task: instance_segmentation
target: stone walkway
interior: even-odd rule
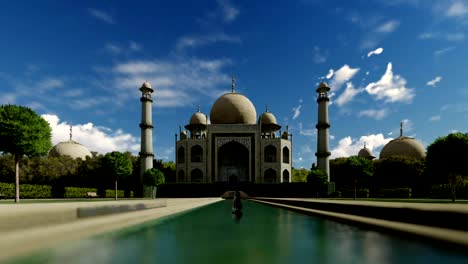
[[[164,199],[125,201],[80,202],[24,204],[10,204],[0,205],[0,262],[13,257],[31,253],[36,250],[59,245],[60,242],[78,240],[103,233],[125,228],[170,215],[179,213],[223,200],[219,198],[199,198],[193,199],[185,198]]]

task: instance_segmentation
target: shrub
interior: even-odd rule
[[[393,189],[382,189],[378,192],[377,196],[379,197],[388,198],[411,198],[412,194],[412,192],[411,188],[397,188]]]
[[[20,198],[52,198],[51,190],[51,186],[43,185],[39,185],[21,184],[20,187]],[[0,192],[8,198],[14,198],[15,196],[15,185],[12,183],[0,183]]]
[[[360,189],[356,190],[356,197],[359,198],[369,198],[369,189]],[[350,198],[354,198],[354,189],[347,189],[341,191],[341,197]]]
[[[113,190],[107,189],[105,192],[105,198],[115,198],[115,190]],[[124,198],[124,190],[118,190],[117,193],[118,198]]]
[[[87,188],[69,187],[65,187],[65,193],[64,198],[88,198],[87,192],[97,192],[97,189],[95,188]]]
[[[451,197],[451,189],[449,184],[442,184],[438,185],[435,185],[431,186],[430,197],[430,198],[437,199],[450,199]],[[468,197],[468,184],[464,184],[466,185],[458,186],[456,189],[456,197],[458,198],[462,198],[467,199]]]

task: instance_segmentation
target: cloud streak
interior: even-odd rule
[[[406,87],[406,80],[402,77],[398,75],[394,75],[392,68],[392,63],[389,61],[386,71],[379,81],[368,84],[365,89],[369,94],[373,96],[378,100],[384,100],[388,103],[401,102],[411,102],[414,96],[414,90]]]
[[[89,14],[95,18],[109,24],[115,24],[115,21],[113,17],[109,14],[103,11],[91,8],[89,9],[88,10]]]
[[[334,91],[338,91],[344,83],[345,83],[350,80],[357,74],[360,69],[361,68],[354,68],[348,67],[350,66],[346,64],[339,69],[335,71],[333,77],[330,82],[330,88]]]
[[[373,55],[378,55],[382,53],[383,52],[383,48],[380,47],[376,49],[371,51],[367,54],[367,57],[371,57]]]
[[[434,79],[427,82],[426,85],[434,87],[436,87],[437,83],[441,81],[442,79],[441,75],[434,78]]]

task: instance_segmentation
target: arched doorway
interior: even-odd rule
[[[197,145],[196,145],[191,148],[191,162],[193,163],[198,162],[202,162],[203,160],[203,150],[201,146]]]
[[[185,163],[185,151],[184,147],[180,147],[177,152],[177,159],[178,163]]]
[[[191,171],[191,182],[196,183],[201,183],[203,180],[203,173],[200,169],[196,168]]]
[[[178,173],[177,178],[178,176],[177,181],[179,183],[181,183],[185,181],[185,175],[184,170],[179,170]]]
[[[276,177],[277,179],[276,171],[274,169],[270,168],[264,172],[264,182],[267,183],[276,183]]]
[[[289,149],[286,147],[284,147],[283,150],[283,163],[289,163],[290,161],[289,156],[290,158]]]
[[[240,182],[249,181],[249,152],[248,148],[240,143],[232,141],[225,144],[219,148],[218,153],[218,157],[217,161],[218,165],[218,181],[230,182],[233,183]]]
[[[289,177],[289,171],[285,169],[283,172],[283,182],[290,182]]]
[[[271,145],[268,145],[264,150],[264,162],[276,162],[276,154],[277,152],[275,147]]]

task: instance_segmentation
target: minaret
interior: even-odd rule
[[[318,122],[316,126],[317,130],[317,151],[315,154],[317,158],[317,167],[321,170],[327,174],[327,181],[330,182],[329,157],[331,154],[329,150],[329,131],[330,125],[328,115],[328,110],[329,98],[327,93],[330,89],[326,83],[322,81],[316,90],[318,97],[317,101],[318,105]],[[330,187],[328,191],[330,194]]]
[[[140,99],[142,106],[142,113],[140,126],[141,130],[141,150],[139,154],[140,156],[140,180],[142,180],[143,175],[146,170],[153,168],[153,160],[154,156],[153,152],[153,148],[152,131],[153,127],[152,122],[152,100],[151,95],[154,91],[151,86],[150,82],[144,82],[139,90],[143,93]]]

